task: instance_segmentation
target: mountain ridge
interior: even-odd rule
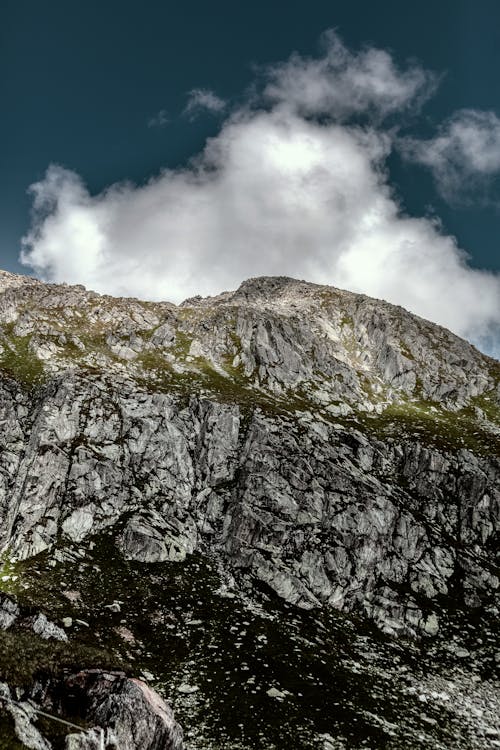
[[[35,608],[69,632],[68,649],[96,642],[115,658],[129,656],[151,675],[194,733],[188,748],[217,748],[217,731],[228,732],[227,748],[282,747],[294,737],[298,747],[363,748],[367,737],[374,747],[414,748],[422,731],[427,747],[487,748],[486,730],[495,732],[494,687],[490,705],[471,677],[493,686],[497,673],[499,590],[500,449],[500,364],[449,332],[395,306],[360,295],[286,278],[250,278],[237,291],[175,305],[101,296],[80,287],[52,285],[0,275],[0,422],[4,436],[0,457],[0,544],[4,555],[1,589],[29,611]],[[280,651],[271,623],[275,622],[287,647],[285,662],[298,653],[329,692],[338,681],[361,691],[361,679],[368,680],[381,707],[352,704],[347,687],[317,721],[321,690],[309,692],[300,666],[293,675],[283,672],[270,645],[262,662],[258,690],[242,680],[228,689],[221,675],[222,705],[214,704],[207,669],[240,670],[267,641]],[[446,708],[448,722],[441,735],[431,709],[427,724],[419,719],[403,676],[410,673],[412,690],[425,689],[412,654],[418,648],[437,695],[448,674],[459,707],[469,703],[489,717],[487,729]],[[263,734],[249,715],[244,722],[245,744],[228,714],[245,712],[244,700],[265,718]],[[267,705],[252,695],[270,689],[284,712],[277,726]],[[189,686],[207,679],[202,691],[211,719],[207,724]],[[329,646],[310,654],[300,639],[308,629]],[[386,653],[398,654],[405,669],[391,671]],[[175,656],[171,666],[158,646],[165,641]],[[353,655],[364,637],[370,645],[362,657]],[[391,704],[397,701],[405,720],[393,716]],[[226,647],[234,650],[231,665],[222,656]],[[223,633],[212,654],[212,634]],[[285,714],[292,734],[283,736]],[[351,655],[336,650],[335,637]],[[383,691],[373,683],[383,672]],[[285,634],[291,622],[297,637]],[[354,718],[366,734],[355,732]]]

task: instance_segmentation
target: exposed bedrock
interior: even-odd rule
[[[55,380],[32,402],[11,388],[3,388],[1,405],[5,439],[1,462],[2,547],[19,557],[28,557],[65,540],[78,542],[107,528],[116,528],[116,541],[130,559],[153,562],[179,560],[195,550],[216,552],[233,568],[249,570],[287,600],[305,608],[327,604],[341,609],[365,611],[387,630],[436,632],[435,603],[456,596],[472,607],[491,601],[498,589],[496,562],[500,500],[499,460],[494,457],[477,455],[466,449],[445,451],[402,436],[383,439],[308,415],[300,420],[255,409],[249,418],[236,404],[223,404],[193,396],[186,400],[168,394],[140,392],[124,382],[117,386],[102,378],[73,376]]]

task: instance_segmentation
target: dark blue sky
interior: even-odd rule
[[[78,172],[93,192],[125,177],[140,183],[163,167],[181,164],[202,146],[206,137],[217,130],[217,119],[206,116],[192,122],[180,115],[186,103],[186,92],[195,87],[209,87],[226,99],[240,97],[254,78],[253,66],[287,58],[294,49],[304,55],[316,53],[319,35],[327,28],[335,27],[348,46],[355,49],[365,43],[390,50],[399,64],[414,57],[426,68],[444,74],[438,92],[426,105],[418,126],[422,135],[460,107],[492,110],[500,116],[500,4],[494,0],[424,0],[412,4],[399,1],[350,0],[345,2],[258,0],[245,4],[229,1],[171,3],[147,0],[71,1],[3,0],[0,10],[0,91],[2,106],[0,125],[0,265],[9,270],[22,270],[17,261],[20,238],[29,226],[30,199],[25,192],[31,183],[42,177],[49,163],[55,162]],[[489,206],[450,207],[437,196],[430,174],[420,167],[403,165],[394,157],[390,167],[404,207],[413,214],[425,213],[430,205],[473,258],[473,265],[500,270],[498,246],[500,215],[494,204],[500,195],[490,194]],[[166,110],[171,121],[163,128],[148,127],[148,121],[160,110]]]

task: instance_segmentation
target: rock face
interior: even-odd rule
[[[51,750],[52,745],[41,733],[36,725],[38,712],[43,711],[48,716],[70,715],[74,721],[92,726],[80,732],[66,730],[65,745],[66,750],[100,750],[104,747],[121,750],[183,750],[182,730],[175,720],[172,712],[163,699],[142,681],[128,678],[122,673],[93,669],[70,675],[61,682],[51,679],[44,685],[38,684],[33,691],[36,701],[27,695],[23,701],[17,701],[6,684],[0,682],[0,699],[6,706],[13,718],[17,737],[25,746],[33,750]]]
[[[106,528],[117,528],[116,540],[130,559],[153,562],[181,560],[196,549],[217,551],[232,568],[248,570],[287,600],[302,607],[326,605],[368,613],[387,631],[434,633],[440,625],[434,602],[450,595],[474,606],[494,600],[499,585],[495,559],[500,501],[498,364],[448,332],[390,305],[358,295],[286,279],[261,279],[246,281],[237,292],[175,306],[103,298],[79,288],[8,282],[0,299],[4,373],[0,395],[4,448],[1,455],[1,545],[20,557],[32,556],[64,539],[77,542]]]
[[[22,613],[16,601],[11,597],[0,594],[0,630],[7,630],[15,624],[19,627],[31,631],[45,640],[68,641],[67,636],[63,629],[59,627],[49,620],[43,613],[39,612],[33,616],[26,613]]]
[[[326,607],[370,617],[385,633],[430,638],[439,634],[443,610],[460,607],[477,614],[499,606],[500,430],[500,365],[458,337],[397,307],[356,294],[284,278],[249,279],[234,293],[188,300],[180,306],[102,297],[81,287],[53,286],[3,273],[0,277],[0,410],[0,547],[15,561],[88,543],[96,534],[107,532],[129,562],[177,564],[195,552],[216,558],[228,574],[264,584],[288,602],[305,610]],[[137,717],[147,702],[154,725],[128,724],[111,693],[93,714],[116,718],[123,749],[164,747],[158,738],[169,712],[142,685],[130,681],[120,686]],[[71,739],[71,748],[91,747],[88,737]],[[0,616],[7,623],[17,612],[4,606]]]
[[[118,750],[135,750],[139,748],[146,750],[182,750],[183,746],[181,729],[174,719],[172,711],[162,699],[142,681],[128,678],[122,674],[106,672],[99,670],[87,670],[68,677],[60,689],[60,697],[65,712],[82,714],[86,721],[96,725],[104,731],[106,744]],[[69,735],[66,740],[67,750],[100,750],[101,744],[100,729],[91,729],[85,732]]]

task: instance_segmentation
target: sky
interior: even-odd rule
[[[195,294],[213,294],[236,286],[249,275],[284,274],[358,291],[399,304],[466,337],[497,357],[500,351],[500,86],[500,5],[494,0],[403,3],[389,0],[228,2],[129,2],[4,0],[0,8],[0,267],[53,281],[83,284],[100,292],[176,301]]]

